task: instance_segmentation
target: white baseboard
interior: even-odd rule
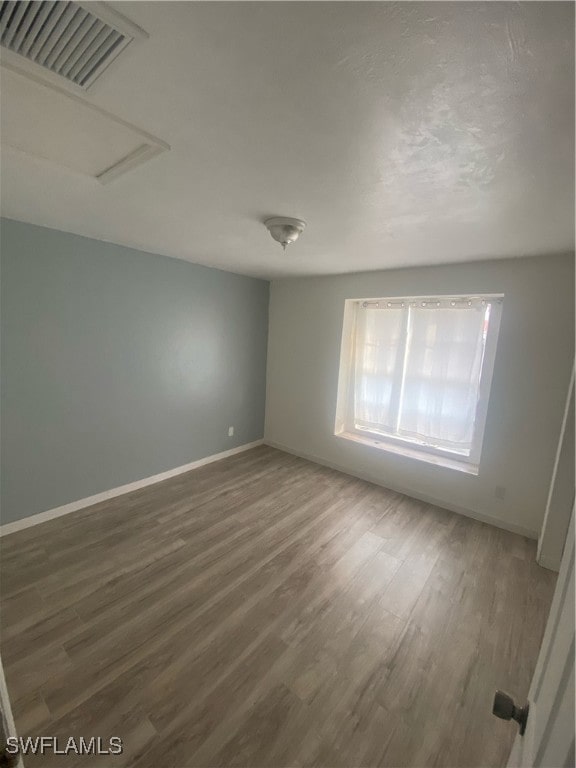
[[[268,439],[264,438],[264,444],[299,457],[380,486],[405,495],[414,499],[440,507],[514,533],[533,539],[538,539],[539,532],[524,527],[468,508],[463,507],[405,488],[396,485],[384,484],[381,479],[366,473],[357,472],[314,455],[305,453]]]
[[[0,526],[0,537],[25,529],[110,499],[148,486],[222,459],[232,456],[263,444],[263,440],[261,439],[217,454],[211,455],[179,467],[115,488],[39,513]]]

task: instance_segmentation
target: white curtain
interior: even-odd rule
[[[405,312],[400,307],[383,310],[360,308],[357,320],[355,382],[354,390],[355,402],[355,418],[358,426],[386,431],[394,430],[396,423],[396,409],[393,404],[397,401],[396,395],[398,372],[398,367],[402,365],[404,342]]]
[[[356,338],[355,394],[354,411],[356,427],[414,440],[468,454],[472,444],[484,348],[489,316],[489,303],[478,301],[457,304],[450,301],[431,302],[406,302],[405,306],[359,307]]]

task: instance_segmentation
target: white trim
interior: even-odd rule
[[[9,695],[6,683],[4,671],[1,659],[0,660],[0,718],[4,719],[5,737],[16,737],[18,736],[15,724]],[[22,755],[20,753],[14,764],[14,768],[24,768]]]
[[[149,33],[130,19],[118,11],[107,3],[93,0],[86,1],[80,0],[76,0],[77,4],[82,7],[88,12],[98,17],[104,22],[118,31],[125,36],[135,38],[149,39]]]
[[[268,439],[264,438],[264,444],[307,460],[394,491],[423,502],[435,505],[462,515],[529,538],[537,540],[539,532],[483,513],[442,500],[396,485],[385,484],[382,480],[370,474],[353,470],[311,454],[293,449],[287,446]]]
[[[559,471],[562,477],[562,462],[563,454],[573,448],[574,420],[574,401],[575,369],[573,365],[558,444],[546,505],[544,517],[538,540],[537,557],[537,562],[544,567],[559,572],[562,555],[562,550],[550,557],[548,550],[550,549],[549,540],[555,537],[550,535],[549,521],[551,513],[555,516],[562,513],[554,503]],[[573,457],[570,470],[572,496],[574,493]],[[565,431],[571,427],[572,431],[572,445],[568,446],[568,438]],[[553,507],[555,512],[550,513]],[[568,513],[567,509],[562,512]],[[572,507],[574,502],[572,499]]]
[[[390,436],[381,438],[373,433],[342,432],[335,435],[337,437],[363,444],[371,448],[398,454],[418,461],[422,461],[454,470],[477,476],[479,472],[478,466],[456,458],[449,458],[446,452],[430,450],[426,447]]]
[[[107,184],[127,172],[146,162],[165,150],[156,144],[148,144],[144,143],[133,151],[117,162],[94,177],[103,185]]]
[[[264,441],[260,439],[255,441],[221,452],[137,481],[99,493],[90,497],[79,500],[5,524],[0,526],[0,537],[22,530],[119,496],[151,485],[192,470],[262,445]]]
[[[507,764],[508,768],[518,768],[532,766],[566,766],[574,764],[569,757],[574,748],[573,682],[574,670],[574,507],[572,507],[565,548],[542,642],[527,698],[530,708],[526,731],[524,735],[517,734]],[[572,691],[568,688],[572,682]]]

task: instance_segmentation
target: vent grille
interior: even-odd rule
[[[0,1],[0,44],[7,49],[85,89],[99,76],[113,59],[131,42],[132,38],[101,19],[78,3],[47,0],[27,2],[23,0]]]

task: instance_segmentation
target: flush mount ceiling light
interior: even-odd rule
[[[274,217],[266,220],[264,224],[269,231],[273,239],[281,244],[284,250],[288,244],[295,242],[306,226],[306,222],[298,219],[286,217]]]

